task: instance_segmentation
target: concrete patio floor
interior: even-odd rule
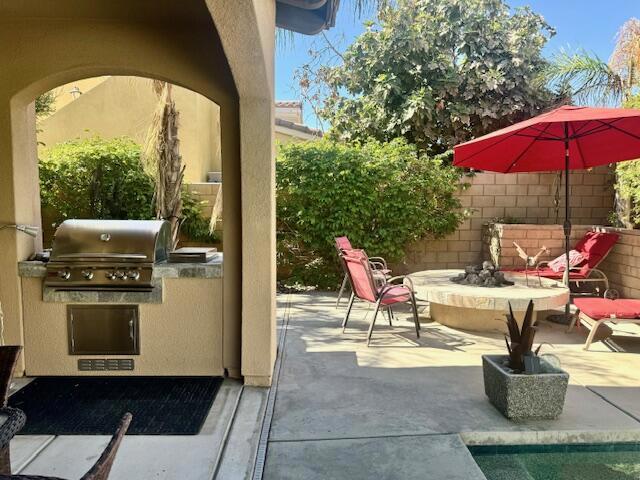
[[[447,328],[424,318],[421,338],[417,340],[406,315],[401,314],[392,329],[384,319],[377,323],[371,346],[366,348],[366,323],[372,311],[361,305],[354,309],[349,327],[343,335],[339,326],[345,307],[336,310],[334,294],[313,293],[301,295],[286,295],[279,298],[280,311],[287,326],[264,475],[268,479],[395,479],[484,478],[464,444],[640,441],[640,354],[613,352],[601,343],[594,344],[589,352],[581,350],[586,334],[583,330],[566,335],[564,327],[547,322],[541,322],[537,341],[554,344],[543,346],[543,351],[557,356],[571,376],[564,412],[558,420],[515,423],[507,420],[485,399],[480,356],[485,353],[501,353],[505,350],[503,335],[466,332]],[[640,330],[627,330],[621,341],[627,348],[640,347]]]

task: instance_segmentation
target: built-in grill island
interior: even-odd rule
[[[168,221],[120,220],[67,220],[60,225],[55,234],[50,259],[46,267],[47,273],[44,285],[60,290],[109,290],[130,291],[151,290],[154,264],[167,261],[171,245],[171,229]]]
[[[223,364],[222,271],[222,252],[206,263],[168,263],[171,244],[170,224],[166,221],[112,220],[67,220],[57,227],[48,263],[33,261],[20,262],[19,271],[22,278],[24,356],[27,375],[219,375],[234,366]]]

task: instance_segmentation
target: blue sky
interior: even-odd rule
[[[506,0],[511,7],[528,5],[537,13],[543,15],[548,23],[558,32],[547,44],[545,54],[550,55],[564,47],[583,48],[598,55],[604,60],[608,59],[613,49],[616,33],[621,25],[632,16],[640,17],[640,0]],[[276,52],[276,100],[297,99],[293,76],[294,70],[306,62],[309,50],[317,39],[296,34],[294,41],[286,45],[278,45]],[[327,36],[334,42],[341,42],[343,46],[350,44],[364,29],[362,22],[367,18],[357,19],[353,13],[352,0],[342,0],[335,27],[327,32]],[[315,123],[307,108],[305,112],[306,121],[311,125]]]

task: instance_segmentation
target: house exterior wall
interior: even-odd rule
[[[74,101],[76,98],[71,92],[77,89],[83,94],[92,89],[111,77],[109,76],[102,76],[98,77],[95,77],[77,80],[68,84],[56,88],[52,90],[54,94],[54,103],[53,101],[54,112],[58,111],[66,105]]]
[[[482,254],[483,226],[494,221],[515,221],[519,223],[546,224],[562,223],[564,216],[564,183],[560,187],[559,218],[554,207],[556,173],[519,173],[515,174],[479,173],[474,176],[462,179],[462,183],[469,183],[468,189],[460,188],[458,195],[464,208],[470,209],[472,215],[453,233],[439,240],[425,238],[407,246],[405,262],[394,266],[395,270],[406,273],[419,270],[449,268],[461,268],[467,265],[477,263],[484,259]],[[606,224],[608,215],[614,208],[613,172],[608,167],[598,167],[590,171],[578,171],[570,173],[572,223],[577,224]]]
[[[78,138],[88,138],[96,135],[105,138],[128,136],[134,139],[138,144],[143,145],[158,102],[157,96],[152,89],[151,80],[139,77],[119,76],[111,76],[89,89],[74,101],[70,102],[39,122],[38,140],[41,144],[40,149],[51,147],[58,143]],[[172,93],[179,116],[180,151],[185,167],[185,182],[206,182],[208,171],[221,171],[220,128],[220,110],[218,105],[199,94],[179,86],[174,86]],[[64,91],[68,91],[75,82],[61,87]]]

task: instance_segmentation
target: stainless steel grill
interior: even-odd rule
[[[170,223],[159,220],[67,220],[60,225],[55,233],[50,260],[47,266],[46,286],[67,290],[114,290],[127,291],[151,290],[154,264],[168,260],[171,242]]]

